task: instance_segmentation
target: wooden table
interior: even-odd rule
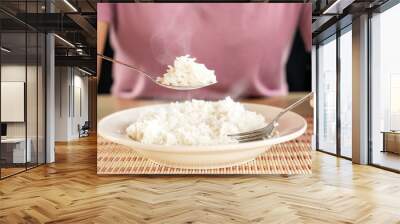
[[[110,95],[98,95],[97,108],[97,116],[98,120],[114,112],[129,108],[152,104],[156,104],[165,102],[167,101],[147,100],[143,100],[137,99],[133,100],[119,99]],[[266,98],[254,99],[250,99],[240,100],[243,102],[262,104],[270,105],[280,107],[285,107],[289,105],[299,99],[307,93],[304,92],[297,93],[291,93],[287,96]],[[313,112],[312,108],[309,103],[304,103],[293,110],[296,112],[305,117],[308,116],[312,116]]]
[[[380,133],[384,134],[383,135],[383,148],[382,152],[390,152],[398,154],[400,154],[400,131],[384,131]]]
[[[1,139],[2,151],[2,158],[0,158],[0,159],[4,159],[6,162],[4,163],[13,164],[23,164],[26,162],[31,162],[31,157],[32,139],[30,138],[24,139],[26,138],[3,138],[5,139]],[[26,150],[25,152],[25,145],[27,145]],[[24,154],[27,153],[27,155]]]
[[[310,173],[311,161],[310,148],[309,144],[312,132],[312,125],[309,125],[308,130],[305,134],[298,138],[296,143],[290,142],[274,147],[254,161],[245,165],[231,168],[212,170],[213,169],[195,170],[175,169],[173,168],[165,170],[163,166],[156,166],[151,161],[144,159],[138,154],[128,148],[106,141],[102,138],[98,139],[98,173],[106,175],[125,174],[131,175],[144,174],[206,174],[254,174],[303,174]],[[165,101],[135,100],[124,100],[109,96],[98,96],[98,115],[100,119],[105,116],[113,112],[140,106],[157,103],[165,103]],[[280,107],[285,107],[304,96],[306,93],[296,93],[283,97],[241,100],[244,102],[273,105]],[[309,103],[305,103],[294,110],[298,113],[307,118],[312,117],[312,109]]]

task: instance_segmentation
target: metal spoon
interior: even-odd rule
[[[159,82],[153,77],[147,73],[133,66],[117,60],[103,55],[98,53],[97,54],[97,55],[104,59],[114,63],[117,63],[125,66],[139,72],[144,75],[148,78],[153,82],[158,85],[167,88],[177,90],[193,90],[202,88],[218,83],[216,82],[200,86],[180,86],[166,85]]]

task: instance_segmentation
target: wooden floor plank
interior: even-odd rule
[[[313,151],[313,175],[286,176],[275,175],[255,176],[202,176],[198,175],[170,176],[98,176],[96,172],[96,137],[91,137],[66,144],[56,144],[56,163],[40,167],[0,181],[0,223],[158,223],[400,223],[400,175],[369,166],[354,165],[350,161]]]

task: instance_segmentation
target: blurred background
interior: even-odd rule
[[[289,58],[286,67],[286,77],[289,87],[289,92],[294,92],[311,91],[311,53],[306,51],[301,35],[299,31],[297,31],[294,40]],[[113,82],[112,75],[112,65],[110,62],[103,60],[101,72],[98,89],[98,93],[103,94],[110,93],[110,89]],[[104,54],[108,56],[113,56],[113,50],[109,43],[109,39],[107,38]]]

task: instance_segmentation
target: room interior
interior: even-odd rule
[[[399,18],[400,6],[390,1],[370,3],[354,2],[344,8],[340,0],[335,7],[343,7],[343,13],[337,18],[331,18],[337,22],[329,27],[323,27],[318,30],[316,24],[325,17],[318,18],[313,22],[314,36],[314,77],[315,83],[314,88],[317,93],[316,115],[317,125],[315,137],[315,149],[363,164],[367,164],[394,171],[399,172],[400,157],[398,152],[399,146],[399,112],[397,96],[399,92],[399,68],[394,56],[399,49],[397,40],[400,35],[395,25]],[[355,129],[351,123],[358,122],[358,118],[363,120],[365,132]],[[361,148],[351,146],[354,141],[363,141]],[[356,77],[354,73],[360,73],[359,69],[364,69],[365,75]],[[361,96],[356,98],[357,93],[361,87]],[[360,151],[364,151],[364,158],[360,158]],[[357,110],[353,111],[354,106]]]
[[[94,57],[90,58],[89,52],[94,50],[82,34],[86,32],[76,21],[84,19],[81,15],[71,15],[72,19],[65,14],[63,14],[67,19],[62,18],[60,11],[75,12],[65,3],[46,1],[2,1],[0,5],[1,30],[0,34],[1,52],[0,62],[1,66],[1,116],[0,175],[0,180],[44,164],[54,162],[55,142],[66,142],[76,140],[95,132],[95,126],[93,120],[95,113],[94,107],[95,103],[96,89],[93,68]],[[94,10],[91,5],[86,2],[79,9],[89,12],[86,17],[90,19],[90,12]],[[86,29],[90,23],[85,19]],[[50,38],[48,33],[56,32]],[[51,18],[52,23],[46,22]]]
[[[2,50],[1,55],[1,121],[2,129],[1,152],[1,177],[5,177],[37,166],[45,163],[45,123],[44,112],[45,108],[44,97],[45,77],[43,73],[45,60],[43,56],[44,54],[44,35],[37,32],[31,29],[27,29],[26,32],[14,31],[1,34],[1,44],[8,50]]]
[[[362,223],[398,223],[400,219],[399,182],[400,164],[400,104],[396,97],[400,92],[400,69],[397,54],[400,50],[400,32],[396,25],[400,19],[400,3],[395,0],[304,0],[294,1],[311,3],[313,8],[312,30],[313,34],[312,69],[312,89],[316,94],[313,107],[305,106],[296,110],[313,116],[312,157],[312,175],[260,176],[251,175],[229,176],[194,175],[176,176],[100,176],[96,174],[96,121],[112,110],[97,110],[97,79],[95,75],[95,55],[96,3],[105,1],[89,0],[85,1],[71,0],[49,1],[3,0],[0,4],[1,127],[2,141],[0,148],[0,200],[0,222],[13,223],[30,221],[34,223],[57,222],[78,223],[88,221],[103,223],[125,222],[148,223]],[[98,94],[104,108],[118,108],[143,105],[147,101],[139,100],[129,102]],[[283,107],[305,94],[295,93],[286,97],[263,99],[263,103]],[[89,121],[89,137],[80,137],[85,121]],[[271,0],[270,3],[283,2]]]

